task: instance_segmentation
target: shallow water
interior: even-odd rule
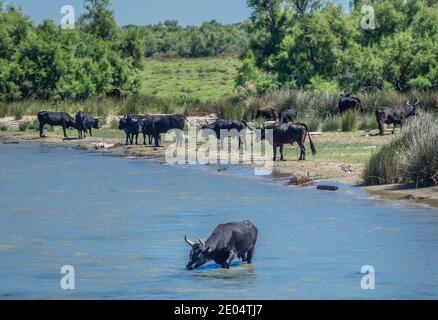
[[[233,167],[218,171],[216,166],[167,166],[151,160],[128,159],[40,145],[0,145],[0,299],[71,299],[327,299],[438,298],[438,209],[413,205],[402,202],[379,201],[368,198],[360,188],[342,185],[339,193],[320,192],[312,188],[289,187],[284,181],[254,176],[251,168]],[[259,238],[252,266],[235,261],[231,270],[223,270],[213,263],[193,272],[185,270],[190,248],[183,241],[184,236],[206,238],[218,223],[251,219],[259,229]],[[60,286],[62,265],[73,265],[76,273],[76,290],[64,291]],[[376,272],[376,290],[363,290],[360,285],[363,276],[360,271],[363,265],[372,265]]]

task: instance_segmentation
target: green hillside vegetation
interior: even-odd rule
[[[230,57],[217,57],[215,58],[177,58],[167,59],[149,58],[144,60],[144,66],[139,75],[141,86],[140,91],[144,94],[173,99],[190,102],[192,99],[203,101],[219,99],[225,95],[233,95],[235,84],[234,80],[241,62],[238,58]]]

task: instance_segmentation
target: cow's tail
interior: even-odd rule
[[[302,123],[300,123],[306,130],[307,134],[309,138],[310,147],[311,147],[312,154],[314,157],[317,153],[316,147],[311,137],[310,132],[306,124]]]
[[[253,131],[254,129],[250,127],[246,121],[242,120],[241,122],[249,129]]]

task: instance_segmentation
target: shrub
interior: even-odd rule
[[[372,154],[371,158],[366,162],[363,174],[364,185],[375,185],[392,184],[401,183],[402,181],[401,175],[400,154],[403,147],[399,140],[396,140],[391,143],[382,147],[378,152]]]
[[[2,132],[8,131],[8,126],[4,125],[1,125],[0,127],[0,131],[4,131]]]
[[[28,130],[30,123],[26,121],[24,122],[20,122],[18,127],[19,131],[23,132]]]
[[[398,183],[415,183],[417,187],[422,186],[438,185],[438,122],[437,118],[430,114],[423,114],[407,125],[400,136],[395,138],[392,142],[382,147],[377,153],[373,154],[365,166],[363,177],[365,185],[374,185]]]
[[[329,132],[338,131],[340,127],[340,122],[338,117],[336,116],[331,116],[326,118],[322,125],[322,128],[321,128],[323,132]]]
[[[419,118],[411,122],[402,133],[402,139],[406,146],[406,152],[401,160],[403,171],[403,175],[406,181],[414,182],[418,186],[438,185],[438,120],[430,114],[422,114]]]
[[[312,116],[307,119],[305,123],[307,126],[309,131],[311,132],[315,132],[319,130],[320,126],[320,119],[314,116]]]
[[[369,130],[377,129],[378,127],[377,121],[374,115],[364,115],[366,116],[362,116],[362,120],[360,122],[359,129],[365,131],[371,131]]]
[[[358,115],[356,112],[348,111],[343,114],[341,118],[341,128],[343,132],[352,132],[356,130],[357,130],[358,123],[358,119],[359,119]]]

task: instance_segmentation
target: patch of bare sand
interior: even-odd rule
[[[409,184],[407,185],[391,185],[375,186],[365,187],[365,190],[371,195],[376,196],[380,198],[392,200],[405,200],[413,202],[420,204],[424,204],[435,207],[438,207],[438,187],[420,188],[415,188],[415,186]]]

